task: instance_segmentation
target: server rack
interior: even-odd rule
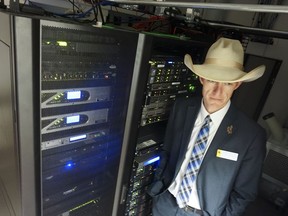
[[[5,70],[0,85],[5,87],[1,95],[1,101],[5,101],[7,109],[1,113],[1,132],[11,135],[0,142],[9,151],[1,153],[1,161],[5,168],[0,167],[1,178],[16,215],[30,216],[63,215],[102,215],[151,215],[151,198],[145,193],[153,178],[155,168],[161,159],[158,154],[162,144],[170,108],[177,97],[188,97],[200,93],[200,87],[196,77],[183,65],[183,57],[186,52],[192,55],[195,62],[201,62],[210,42],[197,40],[187,41],[122,31],[99,29],[71,24],[1,13],[1,20],[9,30],[6,35],[1,35],[1,64]]]
[[[138,64],[139,70],[135,86],[131,86],[134,93],[134,101],[131,102],[134,115],[130,122],[131,123],[129,140],[127,141],[129,146],[126,152],[129,157],[125,156],[124,163],[127,169],[123,170],[121,184],[119,184],[121,191],[118,202],[117,211],[118,215],[133,216],[151,215],[152,201],[147,193],[147,189],[152,182],[154,177],[154,172],[160,160],[159,152],[162,147],[169,111],[177,97],[190,97],[201,93],[201,86],[196,76],[184,65],[183,60],[185,54],[188,53],[192,56],[195,63],[200,63],[204,60],[205,54],[211,42],[196,40],[184,41],[177,39],[158,36],[147,34],[141,34],[144,45],[141,60]]]
[[[1,131],[5,129],[13,138],[9,137],[1,141],[1,145],[10,148],[9,153],[10,159],[1,156],[1,163],[6,165],[1,167],[1,178],[16,215],[28,216],[83,215],[87,216],[92,215],[110,216],[112,214],[119,164],[123,143],[130,91],[138,42],[138,34],[117,30],[99,29],[70,23],[66,23],[1,13],[1,20],[5,20],[5,24],[10,30],[6,36],[1,39],[1,53],[4,53],[3,64],[5,69],[3,78],[1,82],[5,88],[1,95],[1,101],[7,103],[7,113],[1,113]],[[8,171],[13,174],[7,178]]]

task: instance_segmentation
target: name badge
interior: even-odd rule
[[[218,149],[216,154],[216,158],[217,157],[230,160],[237,161],[238,159],[238,153],[227,151],[219,149]]]

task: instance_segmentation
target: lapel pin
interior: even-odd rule
[[[227,127],[227,132],[230,136],[232,134],[233,130],[233,125],[231,125]]]

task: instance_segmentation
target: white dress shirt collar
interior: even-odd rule
[[[229,108],[231,104],[231,103],[230,99],[225,106],[219,110],[211,114],[207,111],[204,105],[203,101],[202,99],[200,111],[198,115],[198,117],[201,123],[203,123],[206,116],[209,115],[210,115],[211,120],[213,124],[217,129],[218,127],[222,121]]]

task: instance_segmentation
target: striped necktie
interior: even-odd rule
[[[198,134],[193,148],[191,157],[189,162],[178,192],[176,199],[179,206],[181,208],[185,207],[189,200],[190,195],[192,191],[192,187],[193,183],[195,180],[203,158],[205,151],[209,133],[209,124],[211,121],[211,119],[209,115],[205,117],[204,124],[203,124]]]

